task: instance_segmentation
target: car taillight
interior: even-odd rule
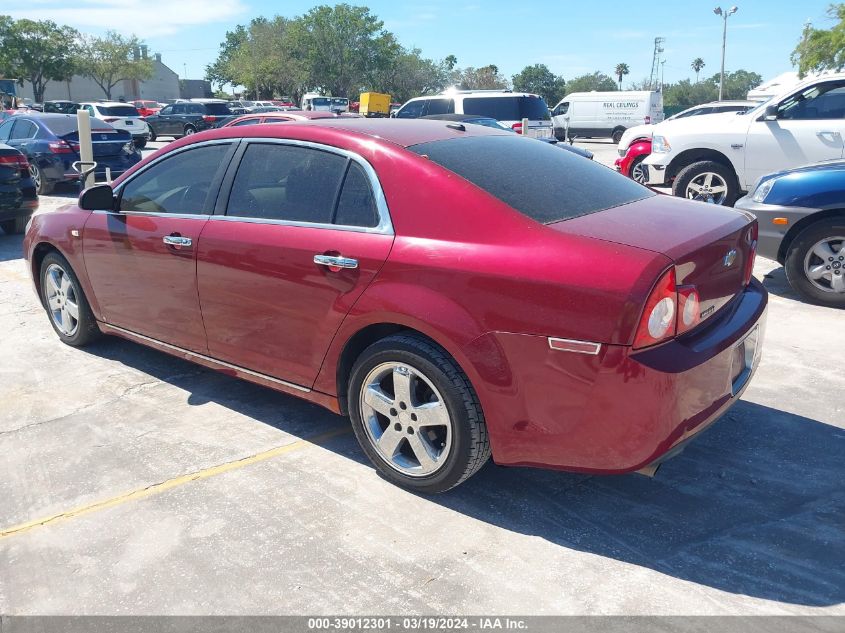
[[[217,117],[212,115],[203,115],[202,117],[205,122],[210,123],[211,123],[217,120]]]
[[[636,332],[633,345],[634,350],[651,346],[672,338],[676,335],[678,294],[676,286],[675,267],[669,269],[663,274],[654,287],[647,301]]]
[[[23,169],[24,168],[28,168],[29,164],[25,156],[19,155],[14,155],[10,156],[0,156],[0,165],[4,165]]]
[[[759,230],[758,222],[756,220],[749,229],[746,235],[746,239],[749,243],[749,253],[744,274],[744,286],[747,286],[750,282],[753,274],[753,270],[756,257],[756,252],[758,240]]]
[[[517,122],[512,125],[512,130],[514,131],[518,134],[523,134],[523,126],[522,122]]]
[[[66,141],[61,140],[54,142],[50,142],[48,145],[50,152],[56,154],[66,154],[73,153],[73,150],[69,144]]]
[[[678,296],[678,307],[677,334],[683,333],[692,329],[700,323],[700,299],[697,290],[694,286],[681,286],[677,288]]]
[[[649,124],[651,123],[651,117],[648,115],[647,114],[644,118],[644,124],[648,125]]]

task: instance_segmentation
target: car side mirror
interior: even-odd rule
[[[765,108],[763,117],[765,121],[773,121],[777,120],[778,116],[778,105],[769,105]]]
[[[111,186],[107,184],[99,184],[85,189],[80,195],[78,205],[81,209],[90,211],[101,210],[113,211],[115,207],[115,197],[114,192]]]

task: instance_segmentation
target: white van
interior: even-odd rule
[[[555,137],[562,141],[574,138],[612,138],[615,143],[619,143],[626,129],[634,126],[661,122],[663,118],[663,96],[661,91],[628,91],[600,92],[595,91],[584,93],[571,93],[563,98],[552,111]]]
[[[419,118],[432,115],[453,114],[477,115],[491,118],[516,131],[530,137],[543,138],[552,136],[552,128],[549,111],[544,99],[536,94],[495,90],[457,90],[451,89],[437,95],[413,98],[406,102],[395,114],[395,118]],[[523,119],[528,119],[528,130],[522,130]]]
[[[307,93],[302,97],[301,109],[307,111],[332,111],[331,98],[321,95],[318,93]]]

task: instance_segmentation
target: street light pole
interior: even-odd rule
[[[727,21],[729,16],[737,12],[738,6],[734,6],[729,9],[723,11],[720,6],[714,9],[714,14],[721,16],[723,19],[723,38],[722,45],[721,70],[719,88],[719,101],[721,101],[723,97],[724,76],[726,45],[726,41]]]

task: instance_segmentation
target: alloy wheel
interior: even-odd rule
[[[646,181],[645,174],[641,160],[632,167],[631,172],[631,178],[636,182],[644,185]]]
[[[445,463],[451,451],[453,434],[452,421],[444,399],[430,379],[419,370],[405,363],[387,362],[374,367],[364,380],[360,395],[360,408],[367,437],[382,459],[392,468],[407,476],[416,477],[428,476],[438,471]]]
[[[51,264],[47,269],[45,275],[45,293],[50,314],[54,324],[61,333],[67,336],[74,336],[79,326],[79,304],[77,291],[73,282],[67,272],[57,264]]]
[[[804,259],[804,273],[812,285],[825,292],[840,293],[845,293],[845,236],[832,236],[819,241],[808,251]]]
[[[690,199],[719,205],[723,204],[728,194],[728,186],[723,177],[716,173],[712,172],[704,172],[693,178],[687,186],[686,197]]]
[[[41,173],[37,166],[31,163],[30,162],[29,171],[31,176],[35,184],[36,190],[40,191],[41,187]]]

